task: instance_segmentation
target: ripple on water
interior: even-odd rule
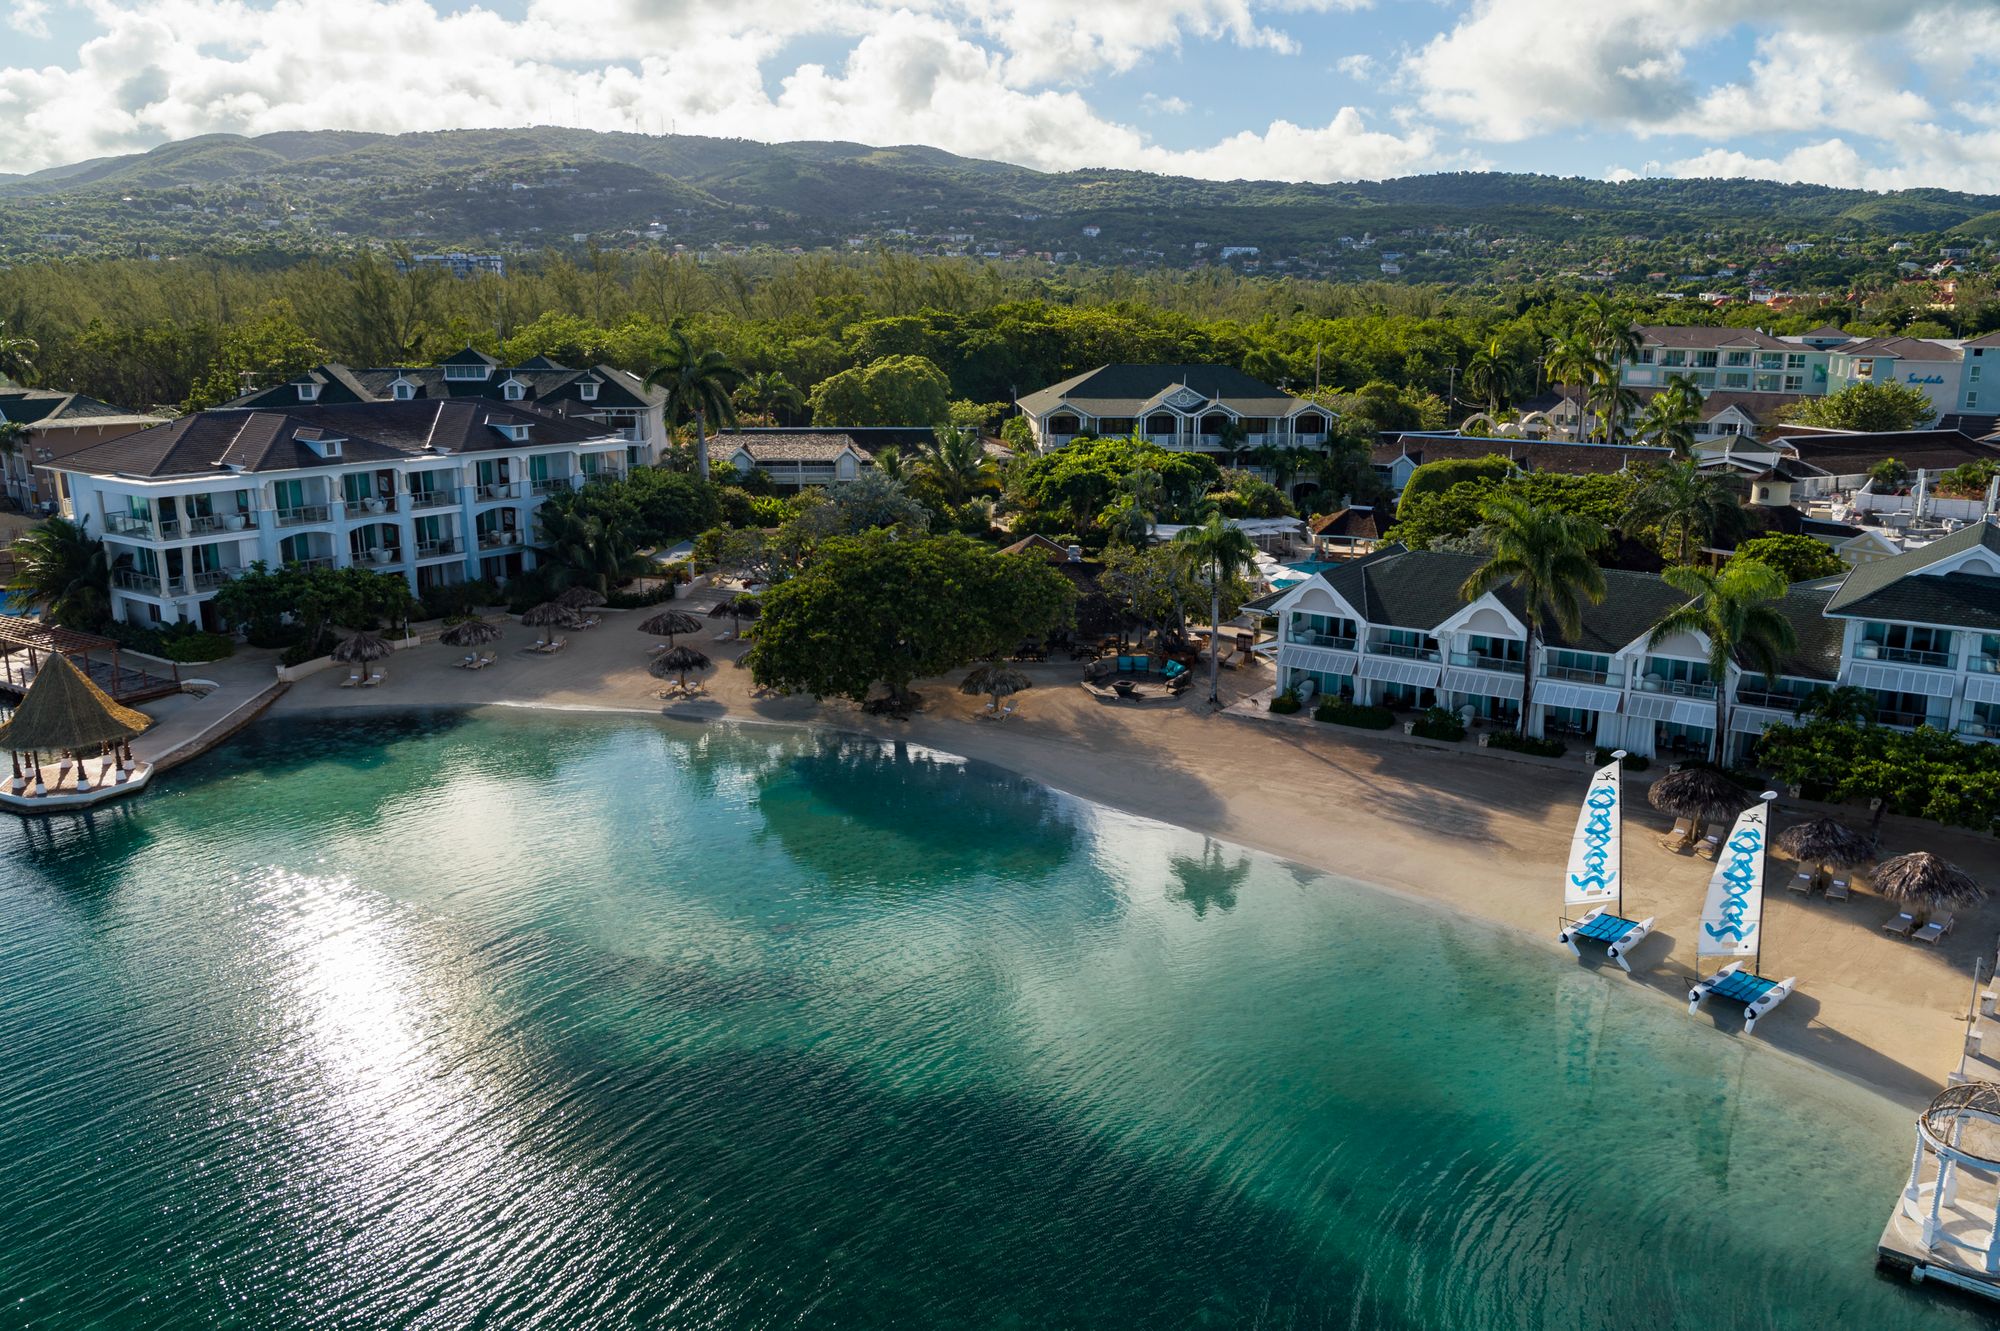
[[[0,1298],[20,1324],[41,1327],[1103,1327],[1937,1326],[1976,1318],[1872,1277],[1870,1245],[1904,1163],[1906,1115],[1859,1090],[1751,1049],[1543,950],[1197,836],[1082,805],[988,768],[903,745],[675,730],[632,720],[508,713],[267,723],[138,800],[90,816],[0,828],[0,1189]]]

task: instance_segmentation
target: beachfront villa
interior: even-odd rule
[[[1169,364],[1108,364],[1024,396],[1017,403],[1032,432],[1037,450],[1046,453],[1081,437],[1126,437],[1134,434],[1164,448],[1226,456],[1232,451],[1267,447],[1324,448],[1331,433],[1333,413],[1325,407],[1286,393],[1229,366]]]
[[[733,467],[741,477],[761,469],[776,489],[788,492],[853,480],[865,469],[873,466],[876,454],[892,448],[908,459],[935,440],[935,430],[929,426],[847,427],[767,427],[745,427],[716,433],[710,440],[712,456]]]
[[[26,389],[0,379],[0,425],[13,435],[12,446],[0,450],[0,493],[26,510],[39,512],[51,503],[54,497],[46,467],[88,447],[161,424],[161,418],[130,411],[84,394],[55,390]]]
[[[1538,653],[1528,734],[1572,738],[1641,755],[1703,755],[1713,741],[1718,689],[1725,690],[1729,760],[1739,761],[1767,726],[1790,720],[1801,698],[1840,683],[1869,691],[1880,723],[1905,728],[1927,725],[1976,741],[2000,741],[2000,525],[1982,521],[1916,550],[1858,567],[1841,577],[1795,585],[1779,607],[1792,624],[1798,643],[1773,678],[1737,662],[1721,681],[1711,676],[1706,639],[1686,634],[1649,647],[1651,628],[1682,598],[1655,575],[1607,570],[1607,596],[1584,610],[1581,632],[1573,639],[1553,631]],[[1467,604],[1458,590],[1480,561],[1475,555],[1390,548],[1314,574],[1271,603],[1279,625],[1277,688],[1380,705],[1439,707],[1498,725],[1517,722],[1524,695],[1527,629],[1520,599],[1504,586]]]
[[[205,411],[80,452],[52,468],[62,513],[107,541],[114,619],[144,624],[191,622],[218,627],[212,599],[218,587],[257,561],[270,566],[362,566],[403,576],[413,591],[480,578],[500,581],[534,567],[534,513],[549,495],[627,474],[632,446],[626,435],[592,420],[552,416],[533,407],[461,398]]]
[[[1670,448],[1634,443],[1617,444],[1513,437],[1466,436],[1452,431],[1429,432],[1410,431],[1376,443],[1371,450],[1371,465],[1392,494],[1400,494],[1417,467],[1427,462],[1478,459],[1496,455],[1511,459],[1522,471],[1543,471],[1571,475],[1612,474],[1670,460],[1674,454]]]
[[[432,402],[471,399],[528,406],[548,415],[603,426],[622,434],[633,446],[626,465],[656,462],[668,440],[664,390],[648,386],[638,374],[601,364],[576,369],[543,356],[535,356],[513,367],[468,346],[431,367],[385,367],[358,369],[336,362],[322,363],[275,385],[250,391],[223,405],[242,409],[285,410],[301,406],[394,402]]]

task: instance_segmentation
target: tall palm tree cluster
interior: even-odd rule
[[[1550,380],[1565,387],[1580,413],[1572,437],[1618,443],[1628,436],[1628,424],[1639,405],[1639,397],[1621,383],[1619,368],[1620,362],[1636,358],[1641,342],[1630,321],[1604,296],[1589,297],[1571,330],[1552,341],[1545,365]]]
[[[665,390],[667,415],[674,421],[692,421],[696,430],[696,463],[699,476],[706,481],[710,474],[707,434],[712,421],[718,428],[734,428],[739,418],[734,392],[744,373],[719,349],[696,345],[683,329],[672,329],[659,361],[644,379],[647,386]]]

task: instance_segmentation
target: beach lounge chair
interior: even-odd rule
[[[1793,877],[1789,884],[1789,890],[1802,896],[1809,896],[1813,888],[1815,875],[1811,871],[1799,870]]]
[[[1697,855],[1707,859],[1713,860],[1719,852],[1722,840],[1722,833],[1718,831],[1707,834],[1694,848]]]
[[[386,678],[386,673],[382,671],[374,671],[362,683],[362,687],[372,688],[381,684]]]
[[[1694,828],[1693,821],[1688,818],[1677,818],[1670,833],[1663,843],[1664,847],[1679,853],[1687,853]]]
[[[1849,899],[1850,893],[1850,885],[1848,880],[1844,878],[1834,878],[1829,881],[1825,891],[1826,898],[1830,901],[1845,901]]]
[[[1916,927],[1915,916],[1908,912],[1901,912],[1883,925],[1884,931],[1895,936],[1909,937]]]
[[[347,679],[341,683],[340,688],[351,688],[359,686],[363,681],[363,673],[358,669],[351,672]]]
[[[1933,945],[1950,932],[1955,922],[1955,917],[1949,913],[1941,917],[1933,918],[1914,931],[1911,937],[1918,941]]]
[[[1773,982],[1746,969],[1741,961],[1733,961],[1708,979],[1695,984],[1689,993],[1689,1014],[1697,1012],[1710,996],[1720,996],[1743,1004],[1745,1009],[1745,1033],[1752,1033],[1757,1020],[1771,1011],[1796,989],[1796,976]]]

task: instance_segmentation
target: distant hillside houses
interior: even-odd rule
[[[1079,436],[1121,437],[1135,434],[1164,448],[1221,455],[1235,449],[1267,446],[1324,448],[1332,429],[1332,411],[1284,392],[1226,365],[1114,364],[1102,366],[1024,396],[1016,403],[1028,423],[1039,452],[1063,447]]]
[[[633,462],[655,462],[667,440],[663,390],[648,387],[638,375],[606,365],[572,369],[540,355],[511,368],[469,346],[429,368],[395,367],[357,369],[335,362],[318,365],[280,384],[245,393],[224,406],[263,409],[310,405],[475,398],[528,405],[560,417],[572,417],[616,429],[635,445]]]

